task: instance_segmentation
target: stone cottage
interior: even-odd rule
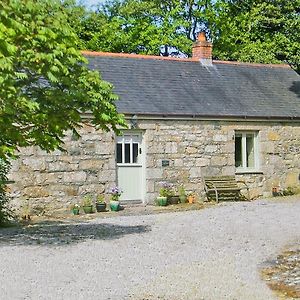
[[[103,78],[113,84],[120,99],[117,103],[118,111],[125,114],[130,128],[123,131],[123,136],[116,136],[113,132],[104,133],[86,125],[82,128],[80,140],[69,134],[65,140],[66,153],[58,151],[48,154],[34,147],[22,149],[21,158],[14,162],[11,177],[16,183],[11,187],[15,200],[31,198],[32,205],[44,207],[53,206],[62,208],[81,199],[87,192],[95,195],[107,192],[110,187],[117,185],[123,189],[122,201],[152,203],[158,193],[162,180],[176,185],[183,184],[187,190],[196,192],[199,197],[204,197],[203,176],[212,175],[235,175],[247,181],[250,187],[251,197],[269,196],[274,186],[284,187],[299,185],[300,160],[300,76],[287,65],[268,65],[218,61],[212,61],[212,46],[201,33],[193,48],[193,56],[189,59],[128,54],[84,52],[89,61],[89,68],[101,71]]]

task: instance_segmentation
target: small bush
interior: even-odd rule
[[[9,171],[10,167],[10,164],[0,159],[0,227],[7,226],[13,218],[13,213],[11,209],[8,206],[10,199],[6,192],[6,183],[8,180],[7,175]]]

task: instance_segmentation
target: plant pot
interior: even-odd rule
[[[186,203],[186,197],[187,199],[186,195],[180,195],[179,198],[181,203]]]
[[[86,214],[94,213],[93,212],[93,205],[88,205],[90,206],[83,206],[83,209]]]
[[[96,208],[97,212],[105,212],[106,210],[106,203],[104,202],[102,203],[96,203]]]
[[[79,208],[73,208],[72,211],[73,214],[75,215],[79,215]]]
[[[179,202],[179,196],[169,196],[168,199],[168,204],[178,204]]]
[[[167,197],[157,197],[156,202],[157,205],[160,206],[166,206],[168,201],[167,202]]]
[[[189,204],[195,203],[194,202],[195,199],[194,196],[188,196],[188,200]]]
[[[111,211],[118,211],[120,207],[120,202],[115,200],[111,200],[110,203],[110,207]]]

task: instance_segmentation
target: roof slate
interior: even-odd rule
[[[214,62],[212,67],[203,67],[199,61],[150,59],[131,57],[106,56],[98,55],[85,55],[88,59],[90,68],[100,71],[104,79],[112,83],[115,87],[114,91],[121,98],[117,102],[118,111],[123,113],[153,115],[208,116],[221,117],[296,118],[300,118],[300,76],[288,67],[279,67],[271,66]]]

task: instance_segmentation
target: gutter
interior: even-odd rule
[[[207,115],[199,115],[195,114],[193,115],[181,114],[183,115],[177,114],[158,114],[160,113],[152,114],[144,114],[123,112],[126,119],[130,119],[134,116],[141,120],[177,120],[188,121],[192,120],[199,121],[231,121],[242,122],[244,121],[255,122],[259,121],[264,122],[280,121],[285,122],[300,122],[300,117],[294,116],[245,116],[247,115],[241,116],[229,116]]]

